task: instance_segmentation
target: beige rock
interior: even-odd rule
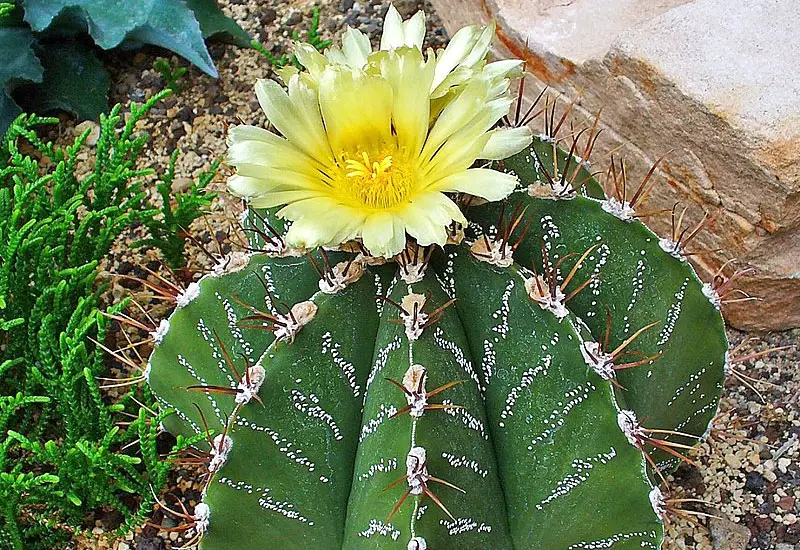
[[[726,259],[737,258],[737,268],[754,270],[739,281],[738,287],[761,300],[727,305],[727,320],[740,328],[781,329],[800,326],[800,80],[786,62],[800,57],[800,41],[796,40],[800,11],[793,0],[755,0],[741,3],[724,0],[540,0],[431,0],[451,34],[462,25],[496,19],[498,27],[497,55],[523,57],[532,76],[525,94],[530,101],[546,85],[567,102],[581,94],[571,114],[577,126],[588,124],[602,107],[602,135],[592,155],[596,171],[604,171],[611,152],[625,157],[630,181],[637,185],[656,159],[669,152],[656,175],[667,184],[656,185],[646,209],[669,208],[677,201],[690,206],[690,223],[698,221],[705,210],[714,220],[688,248],[705,252],[694,260],[702,279],[709,280]],[[663,234],[668,228],[668,220],[652,218],[649,224]]]
[[[746,526],[720,518],[711,518],[709,522],[710,532],[714,550],[746,550],[750,537],[750,531]]]

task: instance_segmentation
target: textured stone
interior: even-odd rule
[[[713,544],[714,550],[746,550],[750,537],[750,531],[746,526],[732,522],[728,520],[719,518],[710,518],[709,523],[711,540]]]
[[[800,79],[791,66],[800,56],[800,42],[795,38],[800,19],[795,0],[754,0],[742,3],[723,0],[544,0],[534,3],[517,0],[432,0],[450,33],[463,25],[495,19],[498,24],[497,55],[523,57],[532,76],[525,96],[532,100],[545,85],[567,102],[581,94],[570,115],[576,128],[587,125],[602,107],[601,136],[592,156],[594,170],[604,174],[610,154],[625,158],[629,179],[635,187],[656,159],[667,154],[656,175],[667,183],[655,186],[646,209],[670,208],[677,201],[690,206],[687,218],[694,224],[706,211],[714,220],[688,248],[705,252],[692,258],[706,281],[729,259],[736,258],[736,268],[751,270],[737,286],[760,300],[726,305],[728,321],[741,328],[780,329],[800,326]],[[664,234],[669,228],[669,218],[651,218],[648,223]]]

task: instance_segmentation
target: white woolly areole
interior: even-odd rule
[[[533,197],[554,200],[570,200],[577,196],[577,193],[567,180],[563,184],[559,181],[554,181],[552,186],[547,183],[534,183],[528,186],[527,191],[529,195]]]
[[[401,304],[402,309],[401,316],[408,339],[414,341],[420,337],[424,329],[424,325],[428,320],[428,315],[422,311],[426,302],[426,297],[420,294],[410,293],[402,299]]]
[[[666,238],[659,238],[659,247],[666,252],[677,259],[683,260],[682,251],[678,243]]]
[[[427,266],[427,262],[421,261],[416,262],[411,262],[403,264],[400,268],[400,275],[402,280],[408,284],[413,284],[422,280],[424,276]]]
[[[278,316],[279,321],[283,324],[277,325],[274,333],[277,340],[286,340],[293,341],[295,336],[300,330],[304,326],[310,322],[316,314],[318,307],[313,301],[303,301],[292,306],[290,314]]]
[[[611,380],[615,374],[613,367],[613,357],[603,352],[599,343],[592,341],[583,341],[580,347],[580,350],[587,365],[593,369],[599,376],[605,380]]]
[[[200,535],[204,534],[208,530],[210,517],[210,508],[205,502],[200,502],[195,507],[193,515],[195,523],[194,528],[196,533]]]
[[[346,288],[350,284],[360,279],[364,272],[364,266],[362,260],[356,259],[351,261],[344,261],[335,265],[326,276],[319,281],[319,287],[321,291],[327,294],[335,294]]]
[[[255,365],[248,368],[245,375],[239,383],[237,389],[239,390],[234,400],[238,404],[246,404],[259,392],[260,388],[264,381],[266,376],[265,369],[259,365]]]
[[[630,410],[621,409],[617,415],[617,421],[621,430],[631,445],[637,448],[642,448],[642,441],[645,436],[643,429],[642,429],[634,412]]]
[[[184,291],[177,296],[176,301],[178,308],[184,307],[198,297],[200,293],[200,286],[197,282],[193,282],[188,285]]]
[[[232,448],[233,442],[232,438],[226,434],[218,434],[213,440],[213,445],[210,453],[211,457],[208,467],[209,472],[215,473],[221,469],[224,465]]]
[[[234,251],[229,255],[221,259],[213,268],[213,274],[216,276],[220,276],[227,273],[233,273],[242,270],[249,264],[252,254],[240,251]]]
[[[426,369],[421,365],[415,364],[410,366],[404,375],[403,380],[403,385],[407,391],[406,396],[409,407],[409,415],[415,418],[419,418],[423,415],[425,406],[427,405],[427,400],[425,384],[426,376]]]
[[[240,214],[238,218],[238,220],[241,225],[245,225],[248,219],[249,213],[249,209],[245,208]]]
[[[549,286],[542,276],[536,275],[525,280],[525,288],[530,298],[538,304],[543,309],[551,312],[560,320],[567,316],[569,312],[565,305],[565,296],[560,287],[556,286],[554,293],[550,292]]]
[[[607,200],[601,202],[601,208],[606,212],[611,214],[621,220],[626,221],[633,221],[636,212],[629,202],[625,201],[620,201],[613,197],[612,197]]]
[[[409,542],[407,546],[407,550],[427,550],[428,546],[424,538],[420,537],[413,537]]]
[[[168,319],[162,319],[159,324],[155,331],[149,333],[155,345],[157,345],[161,343],[169,330],[170,324]]]
[[[702,286],[702,292],[712,305],[718,310],[721,308],[721,298],[711,283],[704,283]]]
[[[513,265],[513,249],[507,242],[501,239],[492,239],[484,237],[477,240],[471,245],[470,250],[478,260],[504,268]]]
[[[667,508],[666,501],[662,493],[658,487],[653,487],[649,494],[649,498],[654,511],[659,518],[659,519],[663,520],[665,516]]]
[[[426,461],[426,450],[422,447],[416,446],[411,448],[407,456],[406,464],[407,472],[407,480],[411,495],[419,495],[423,493],[426,484],[430,477],[427,470]]]
[[[148,360],[148,362],[142,374],[143,377],[148,384],[149,382],[149,378],[152,371],[152,365]]]

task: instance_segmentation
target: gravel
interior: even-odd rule
[[[746,342],[738,355],[784,346],[788,348],[736,366],[755,381],[728,379],[719,417],[709,439],[699,445],[692,457],[699,467],[683,465],[669,478],[673,497],[696,498],[706,503],[685,503],[682,508],[716,516],[711,524],[707,516],[670,515],[666,548],[740,550],[745,548],[787,550],[800,548],[800,442],[800,348],[800,330],[758,335],[729,330],[732,344]],[[266,124],[252,90],[255,80],[270,75],[269,62],[256,51],[215,44],[210,48],[221,76],[216,81],[191,68],[181,82],[185,91],[162,102],[153,112],[147,127],[154,135],[146,163],[164,169],[174,148],[182,150],[177,165],[178,182],[186,183],[225,151],[225,126],[241,122],[261,125]],[[356,26],[377,41],[388,2],[276,0],[222,0],[221,6],[260,42],[279,55],[291,42],[291,25],[305,29],[314,6],[321,8],[321,32],[324,38],[338,39],[347,25]],[[153,60],[166,52],[149,48],[136,54],[109,58],[114,78],[112,101],[126,103],[132,100],[140,102],[158,92],[164,85],[159,74],[152,69]],[[103,533],[114,526],[98,518],[93,540],[79,541],[78,548],[105,548],[159,550],[181,547],[181,535],[146,526],[124,541],[114,541]],[[226,228],[241,206],[225,192],[223,174],[211,185],[221,195],[208,219],[216,234]],[[394,4],[405,17],[423,7],[428,16],[428,45],[435,48],[445,44],[446,34],[428,2],[395,0]],[[135,253],[122,241],[106,268],[111,272],[131,272],[156,259],[154,255]],[[171,491],[191,510],[200,497],[193,470],[176,470],[171,478]],[[117,299],[133,292],[140,302],[154,306],[153,316],[166,314],[143,288],[115,282],[110,296]],[[174,526],[174,519],[157,510],[149,520],[152,525]],[[72,140],[75,121],[66,120],[55,139]],[[206,258],[193,249],[190,265],[197,270],[208,269]],[[194,227],[203,242],[215,240],[200,222]],[[132,229],[126,241],[138,238],[138,230]]]

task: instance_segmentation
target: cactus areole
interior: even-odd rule
[[[259,82],[256,93],[276,132],[243,125],[230,133],[231,190],[251,202],[241,220],[249,238],[249,253],[236,252],[178,297],[175,313],[158,327],[148,372],[150,386],[163,407],[176,409],[166,428],[178,435],[206,434],[202,501],[188,517],[190,538],[204,550],[331,549],[622,549],[661,548],[666,501],[661,479],[706,432],[717,410],[723,381],[727,343],[716,294],[705,289],[684,257],[685,238],[660,239],[637,219],[639,196],[605,198],[577,151],[560,150],[552,116],[545,135],[533,139],[527,125],[508,122],[510,78],[521,75],[519,61],[485,62],[494,28],[467,27],[456,34],[446,49],[423,54],[424,14],[405,21],[390,7],[380,49],[373,52],[365,35],[349,28],[340,47],[320,53],[300,43],[295,51],[305,70],[284,70],[283,83]]]

